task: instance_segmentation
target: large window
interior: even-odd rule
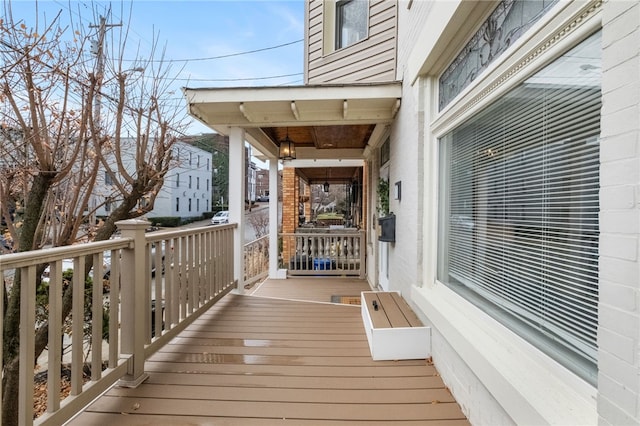
[[[368,9],[369,7],[368,0],[343,0],[336,3],[336,49],[344,48],[361,40],[367,37],[368,29]]]
[[[595,383],[598,288],[599,137],[600,131],[601,83],[600,32],[586,40],[445,136],[440,140],[440,225],[438,278],[532,343],[581,376]]]

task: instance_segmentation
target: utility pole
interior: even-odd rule
[[[106,24],[106,17],[100,16],[100,21],[99,25],[90,25],[90,28],[98,28],[98,39],[91,42],[91,53],[96,56],[96,61],[94,75],[97,81],[96,87],[97,89],[94,98],[94,129],[99,132],[100,131],[101,113],[101,104],[102,82],[104,74],[104,45],[105,35],[107,28],[111,28],[123,25],[121,24]],[[96,222],[94,205],[95,195],[90,196],[92,202],[90,207],[92,212],[90,219],[90,224],[95,224]],[[87,209],[88,205],[83,207]]]
[[[98,37],[97,41],[92,41],[91,46],[91,53],[96,56],[95,73],[95,77],[99,83],[97,85],[98,89],[94,98],[94,124],[96,128],[99,128],[101,103],[101,86],[104,73],[104,41],[107,28],[122,26],[122,24],[106,24],[106,17],[100,16],[100,21],[99,25],[90,25],[90,28],[98,28]]]

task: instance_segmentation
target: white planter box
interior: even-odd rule
[[[429,327],[423,325],[406,302],[398,293],[384,292],[361,292],[361,312],[371,354],[373,360],[388,360],[425,359],[431,356],[431,331]],[[377,311],[373,305],[373,301],[378,305]]]

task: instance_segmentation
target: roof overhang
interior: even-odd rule
[[[394,119],[400,107],[401,82],[384,83],[282,87],[226,88],[183,88],[187,102],[189,114],[217,132],[227,136],[232,127],[243,128],[248,141],[269,158],[277,158],[279,141],[287,135],[295,142],[299,158],[357,158],[362,158],[366,147],[380,143],[373,139],[383,137],[384,130]]]

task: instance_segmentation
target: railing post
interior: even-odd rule
[[[146,270],[146,246],[145,229],[150,225],[148,221],[133,219],[116,222],[117,227],[121,230],[123,238],[133,239],[133,244],[122,250],[121,289],[121,354],[130,356],[127,375],[117,382],[119,386],[128,387],[137,387],[149,377],[144,371],[145,353],[145,336],[147,320],[146,314],[149,310],[145,304],[150,302],[145,300],[146,288],[145,290],[146,274],[150,272]]]

